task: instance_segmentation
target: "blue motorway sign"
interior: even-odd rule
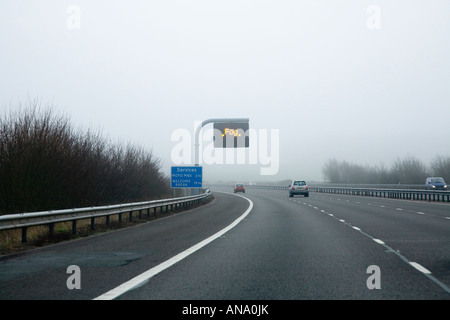
[[[202,188],[202,167],[200,166],[175,167],[174,165],[171,169],[171,188]]]

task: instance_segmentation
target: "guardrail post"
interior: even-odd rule
[[[74,236],[77,232],[77,220],[73,220],[72,223],[72,233]]]
[[[22,230],[22,243],[26,243],[27,241],[27,227],[23,227],[21,228]]]
[[[54,223],[50,223],[49,226],[49,238],[52,239],[53,239],[54,235],[54,225],[55,225]]]
[[[93,217],[91,217],[91,230],[95,230],[95,218]]]
[[[133,213],[131,210],[129,213],[129,222],[132,222],[133,218]]]

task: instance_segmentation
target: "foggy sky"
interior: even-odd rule
[[[436,154],[450,155],[450,2],[445,0],[421,1],[360,1],[251,1],[247,0],[123,1],[27,1],[1,0],[0,5],[0,108],[5,109],[35,98],[70,116],[75,126],[98,128],[113,141],[130,142],[147,147],[163,162],[168,174],[173,163],[172,151],[178,143],[171,140],[174,132],[189,131],[194,136],[194,125],[209,118],[249,118],[252,130],[279,131],[279,169],[276,175],[261,175],[262,163],[204,165],[204,181],[226,180],[243,182],[291,179],[322,181],[321,168],[327,159],[332,158],[370,166],[383,164],[388,168],[398,157],[415,156],[428,165]]]

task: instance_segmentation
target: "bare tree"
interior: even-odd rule
[[[395,182],[395,183],[406,184],[423,184],[428,174],[426,166],[422,162],[416,158],[412,156],[408,156],[402,159],[397,159],[394,163],[391,170],[391,174]]]
[[[450,156],[436,155],[431,162],[431,167],[432,175],[435,176],[443,177],[446,182],[450,181]]]

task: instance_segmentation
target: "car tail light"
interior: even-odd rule
[[[295,188],[296,187],[292,186],[292,190],[295,190]]]
[[[307,185],[305,189],[308,190],[308,186]]]

